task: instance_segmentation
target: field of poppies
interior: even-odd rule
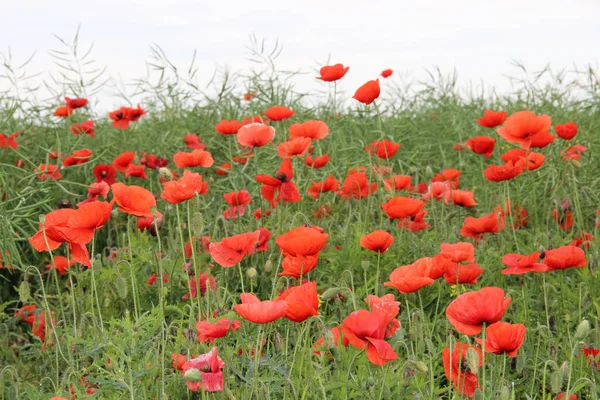
[[[419,91],[399,92],[392,70],[374,71],[360,88],[344,88],[344,76],[353,72],[346,65],[334,64],[322,67],[318,76],[326,97],[297,92],[278,74],[255,74],[236,83],[224,82],[218,95],[198,100],[188,95],[193,89],[183,79],[149,93],[144,102],[99,113],[84,85],[70,84],[56,101],[30,107],[9,96],[0,97],[0,399],[456,399],[598,399],[600,282],[599,272],[600,164],[595,154],[600,143],[600,81],[591,70],[575,96],[571,87],[525,85],[507,96],[460,96],[453,82],[435,80]]]

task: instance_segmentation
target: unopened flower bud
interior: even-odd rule
[[[191,368],[185,372],[184,377],[187,380],[191,382],[198,382],[202,380],[202,376],[200,370],[199,370],[195,368]]]
[[[257,274],[257,270],[253,267],[251,267],[247,269],[246,273],[248,277],[248,278],[252,279],[256,278]]]
[[[271,272],[272,268],[272,264],[270,260],[267,260],[265,263],[264,268],[265,272]]]
[[[591,329],[591,327],[589,321],[584,319],[578,326],[575,333],[575,339],[578,340],[582,340],[586,338],[589,333]]]
[[[163,167],[161,167],[158,172],[161,179],[162,179],[165,181],[172,181],[173,179],[173,175],[171,171],[167,168]]]
[[[467,351],[466,357],[468,366],[470,371],[474,374],[476,374],[479,370],[479,356],[475,349],[471,347],[469,347]]]

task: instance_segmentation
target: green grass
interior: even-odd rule
[[[581,355],[582,346],[600,347],[600,280],[598,276],[599,246],[595,241],[586,252],[588,267],[510,277],[500,274],[504,253],[527,253],[568,244],[583,230],[599,237],[595,221],[600,203],[600,163],[595,155],[600,144],[599,85],[592,70],[579,88],[554,82],[544,86],[524,82],[513,96],[459,96],[454,80],[435,78],[418,90],[397,93],[384,81],[379,117],[373,107],[339,105],[351,96],[338,94],[337,102],[313,99],[292,89],[285,74],[268,73],[223,81],[219,96],[201,99],[201,92],[169,74],[155,86],[139,83],[147,99],[143,104],[148,114],[126,131],[114,130],[103,116],[90,115],[90,108],[78,110],[66,121],[47,115],[57,104],[34,108],[9,95],[0,99],[0,132],[22,131],[18,150],[0,149],[0,191],[6,196],[0,203],[0,254],[9,251],[12,270],[0,269],[0,398],[47,399],[55,395],[85,397],[84,377],[96,389],[93,398],[156,398],[189,399],[273,399],[352,398],[357,399],[460,398],[444,375],[441,351],[455,341],[474,343],[473,339],[458,334],[445,317],[446,306],[460,293],[490,286],[502,287],[513,302],[502,320],[527,325],[526,341],[515,359],[488,354],[478,382],[486,381],[479,398],[522,399],[549,399],[566,390],[582,399],[597,399],[597,370]],[[260,148],[245,166],[236,164],[226,178],[209,169],[195,168],[209,183],[209,193],[179,205],[179,210],[159,198],[157,207],[165,216],[159,237],[137,231],[135,220],[117,211],[88,248],[94,258],[92,270],[78,265],[61,277],[43,267],[51,261],[48,253],[36,253],[26,240],[38,230],[38,216],[52,211],[62,199],[74,204],[86,198],[94,164],[109,163],[122,151],[148,152],[168,159],[173,170],[172,154],[185,149],[182,137],[189,132],[199,134],[219,166],[238,153],[234,136],[221,136],[212,128],[218,121],[256,115],[279,103],[297,110],[291,120],[273,124],[277,129],[276,143],[283,141],[290,123],[320,118],[329,124],[330,136],[315,144],[315,154],[329,153],[332,160],[324,169],[314,170],[294,159],[295,176],[303,201],[278,205],[271,215],[258,221],[251,214],[257,208],[268,209],[254,175],[275,173],[281,161],[272,145]],[[332,350],[333,360],[311,354],[314,342],[354,310],[367,307],[364,300],[395,268],[438,253],[440,244],[462,241],[459,231],[465,217],[485,215],[508,198],[529,211],[529,226],[485,236],[476,246],[476,260],[485,271],[476,285],[449,286],[441,280],[407,296],[380,285],[378,294],[393,293],[400,303],[401,327],[389,341],[400,358],[381,367],[370,364],[363,352],[351,346]],[[202,300],[202,307],[241,320],[243,327],[214,342],[224,363],[225,391],[221,393],[188,392],[182,375],[171,367],[171,353],[199,355],[213,346],[195,342],[198,303],[180,299],[188,290],[181,249],[189,234],[208,235],[216,240],[263,226],[272,231],[269,251],[244,259],[240,268],[221,269],[206,253],[194,254],[200,270],[215,275],[218,290]],[[312,181],[335,175],[341,182],[350,168],[375,164],[389,166],[395,174],[412,175],[414,184],[428,181],[445,167],[462,169],[460,187],[474,192],[478,207],[464,209],[434,201],[427,203],[429,229],[418,233],[403,231],[385,217],[379,206],[393,195],[383,190],[380,176],[368,173],[381,186],[369,199],[347,201],[330,192],[314,201],[305,193]],[[238,303],[242,284],[263,300],[296,281],[277,276],[282,258],[273,238],[305,223],[321,226],[330,236],[316,269],[309,274],[322,295],[318,316],[299,324],[283,319],[261,327],[242,320],[231,307]],[[514,112],[524,109],[550,115],[555,123],[576,121],[580,134],[569,144],[559,139],[544,150],[546,164],[505,184],[486,181],[481,171],[491,163],[501,165],[500,154],[514,147],[475,123],[486,107]],[[68,153],[81,148],[94,150],[90,162],[62,170],[63,180],[38,181],[32,169],[47,159],[47,149]],[[13,316],[17,309],[29,303],[55,315],[54,331],[48,325],[45,345],[31,333],[31,327]],[[360,237],[376,229],[388,229],[397,239],[380,261],[381,281],[376,283],[377,255],[359,247]],[[245,216],[232,220],[223,219],[224,193],[245,188],[253,198]],[[493,157],[488,160],[467,150],[458,153],[451,146],[482,134],[498,138]],[[363,148],[373,140],[387,138],[402,145],[397,154],[388,161],[370,158]],[[575,215],[574,227],[565,233],[552,218],[552,210],[567,198]],[[97,138],[72,135],[67,126],[92,117],[97,122]],[[160,195],[158,171],[147,170],[148,180],[118,176],[118,181],[143,186]],[[575,142],[588,147],[578,164],[564,161],[559,152]],[[160,289],[145,282],[161,268],[171,275],[163,289],[165,308],[160,307]],[[311,213],[324,203],[331,207],[331,215],[319,220]],[[239,100],[244,86],[259,93],[251,103]],[[574,335],[582,320],[590,321],[592,330],[583,337]],[[260,341],[264,337],[263,357],[246,356]],[[189,221],[196,212],[202,214],[202,227]],[[249,278],[242,271],[254,266],[257,277]],[[86,93],[72,85],[66,95]],[[110,249],[119,249],[115,259],[106,258]],[[24,169],[13,166],[18,158],[25,160]],[[333,287],[345,296],[331,296]]]

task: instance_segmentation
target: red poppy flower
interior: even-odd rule
[[[248,232],[224,238],[219,242],[210,243],[209,248],[209,253],[216,262],[223,267],[231,267],[236,265],[241,262],[244,256],[249,256],[254,253],[259,240],[260,231]]]
[[[588,250],[590,247],[591,242],[595,241],[595,237],[592,234],[585,232],[582,231],[580,236],[574,238],[573,242],[570,245],[578,247],[585,246]]]
[[[497,133],[508,142],[513,143],[517,143],[526,150],[532,147],[533,142],[537,145],[547,141],[548,136],[552,137],[549,133],[552,121],[550,117],[546,115],[537,116],[532,111],[519,111],[509,116],[506,121],[503,127],[497,129]]]
[[[184,170],[183,176],[180,179],[167,182],[164,183],[164,187],[160,197],[171,204],[178,204],[189,199],[193,198],[195,194],[206,194],[208,191],[208,182],[203,181],[202,175],[192,172],[188,170]]]
[[[235,311],[243,318],[251,322],[258,324],[263,324],[275,321],[285,316],[288,310],[288,303],[277,299],[272,301],[260,301],[255,295],[248,293],[243,293],[239,295],[243,304],[237,304],[233,306]]]
[[[243,126],[254,123],[268,124],[268,121],[263,119],[261,116],[257,115],[255,116],[250,117],[242,119],[242,126]]]
[[[349,344],[359,349],[366,349],[367,357],[370,362],[376,365],[382,366],[391,361],[396,360],[398,356],[390,345],[383,340],[385,336],[386,328],[389,321],[385,314],[379,311],[369,311],[362,309],[352,313],[343,320],[341,327],[345,339],[347,339]]]
[[[483,155],[487,158],[490,158],[492,156],[495,145],[496,139],[486,136],[476,136],[478,137],[471,138],[467,140],[467,145],[474,153]]]
[[[144,110],[138,105],[138,108],[122,107],[119,109],[109,113],[109,118],[113,121],[112,126],[117,129],[125,130],[125,129],[129,128],[130,122],[135,122],[139,120],[141,116],[146,114]]]
[[[366,105],[370,104],[380,96],[380,90],[379,79],[375,80],[372,80],[365,83],[365,84],[358,88],[353,97],[356,100]]]
[[[299,156],[304,154],[308,149],[311,145],[312,141],[310,138],[302,137],[298,137],[293,139],[283,142],[277,146],[277,151],[278,155],[282,158],[290,158],[294,156]]]
[[[156,200],[154,195],[146,189],[142,187],[133,185],[127,186],[120,182],[112,185],[111,186],[113,197],[119,207],[119,211],[132,215],[140,217],[153,217],[151,209],[156,206]]]
[[[395,175],[391,177],[384,179],[384,184],[383,186],[385,190],[392,191],[411,190],[415,190],[411,185],[412,177],[407,175]]]
[[[504,165],[495,166],[491,165],[484,170],[484,175],[486,179],[492,182],[499,182],[509,180],[514,178],[522,173],[524,166],[520,162],[515,165],[510,161]]]
[[[339,187],[339,183],[332,174],[331,176],[327,177],[324,181],[318,182],[313,181],[311,186],[308,190],[308,195],[315,200],[319,197],[321,193],[330,192],[337,192]]]
[[[322,139],[328,136],[329,131],[329,127],[324,121],[316,120],[310,120],[302,123],[291,124],[289,128],[289,133],[291,138],[296,138],[301,137],[308,138],[313,140]]]
[[[581,156],[587,149],[585,146],[581,145],[574,145],[560,152],[563,159],[567,161],[572,160],[580,160]]]
[[[76,123],[70,126],[70,129],[73,134],[78,135],[83,133],[95,138],[95,122],[92,120],[88,120],[82,123]]]
[[[422,196],[422,198],[428,200],[433,198],[439,201],[441,201],[443,197],[445,198],[447,193],[451,192],[452,190],[456,190],[458,189],[453,189],[452,185],[448,182],[432,182],[427,188],[426,192]]]
[[[551,250],[545,251],[544,263],[550,271],[558,269],[577,268],[582,268],[587,265],[587,261],[584,250],[579,247],[568,245]]]
[[[266,110],[264,113],[270,120],[275,121],[279,121],[283,120],[288,119],[294,115],[295,111],[288,108],[284,106],[273,106]]]
[[[307,166],[317,169],[319,169],[325,166],[330,160],[329,154],[325,154],[314,158],[308,154],[304,159],[304,161]]]
[[[67,270],[76,263],[75,262],[74,260],[70,260],[63,256],[54,256],[53,259],[53,263],[47,264],[46,267],[47,269],[56,268],[56,269],[61,276],[66,274]]]
[[[387,294],[381,297],[378,297],[374,295],[370,295],[364,300],[373,312],[379,312],[385,315],[385,318],[388,322],[386,328],[385,338],[391,338],[395,333],[397,329],[401,327],[400,321],[396,319],[399,313],[400,301],[395,301],[394,294]],[[347,342],[343,345],[347,346]]]
[[[562,392],[553,398],[553,400],[578,400],[578,398],[576,394],[572,394],[568,396],[570,397],[567,399],[567,392]]]
[[[474,350],[477,357],[477,369],[483,365],[482,360],[482,353],[480,349],[473,345],[464,344],[460,343],[456,343],[455,347],[451,355],[448,346],[442,351],[442,356],[446,378],[451,381],[458,393],[470,397],[474,397],[476,390],[480,387],[477,379],[477,375],[470,370],[467,360],[467,352],[470,348]]]
[[[54,180],[58,180],[63,177],[57,165],[49,164],[41,164],[40,166],[34,169],[34,173],[38,174],[37,177],[40,180],[47,180],[49,179]]]
[[[140,164],[152,169],[156,169],[164,167],[167,167],[168,163],[168,160],[164,158],[157,157],[157,156],[153,154],[149,154],[145,152],[142,152],[142,156],[140,159]]]
[[[451,200],[454,205],[467,208],[476,206],[477,204],[474,198],[474,193],[470,191],[464,190],[453,190],[447,185],[444,192],[444,203],[449,204]]]
[[[481,331],[484,323],[491,324],[499,321],[503,316],[511,301],[510,298],[505,299],[503,290],[497,287],[486,287],[478,291],[468,292],[459,296],[449,304],[446,310],[446,315],[449,321],[459,333],[469,336],[473,336],[478,335]]]
[[[182,354],[172,353],[172,365],[175,370],[177,370],[181,371],[183,366],[187,360],[187,356]]]
[[[138,165],[130,164],[125,171],[125,178],[134,177],[140,178],[143,179],[147,179],[146,171],[145,173],[146,167],[143,165]]]
[[[156,282],[157,278],[157,274],[155,273],[149,277],[147,282],[149,286],[153,286]],[[162,279],[164,284],[167,284],[169,280],[169,275],[165,272],[163,272]]]
[[[448,266],[443,276],[446,283],[454,285],[459,284],[476,284],[479,276],[485,271],[477,264],[454,264]]]
[[[214,292],[216,289],[216,282],[215,278],[211,275],[202,272],[199,277],[200,283],[200,292],[201,296],[204,296],[209,288]],[[192,299],[197,298],[198,283],[195,275],[190,280],[188,288],[190,289],[192,295]],[[190,296],[189,292],[182,296],[182,300],[187,300]]]
[[[506,120],[507,114],[505,111],[496,112],[491,110],[485,110],[483,117],[477,120],[478,124],[484,127],[489,128],[493,128],[502,124]]]
[[[347,340],[342,339],[341,331],[341,327],[337,326],[330,329],[328,333],[330,337],[326,339],[326,336],[318,338],[313,346],[314,351],[311,353],[320,356],[328,356],[331,361],[332,359],[330,351],[322,351],[324,350],[328,350],[334,347],[338,347],[341,345],[346,346],[348,345]],[[342,340],[340,343],[340,338]]]
[[[391,69],[386,69],[381,72],[381,76],[384,78],[387,78],[393,74],[393,70]]]
[[[472,217],[466,217],[460,232],[461,236],[474,238],[476,240],[480,240],[484,233],[496,233],[499,231],[504,229],[504,218],[499,216],[494,212],[478,218]]]
[[[96,182],[105,182],[109,185],[112,185],[115,181],[116,176],[117,172],[113,166],[109,164],[99,164],[94,168],[93,172],[96,178]]]
[[[578,131],[578,126],[573,122],[568,122],[564,124],[557,124],[554,128],[557,135],[561,138],[565,140],[569,140],[573,139],[576,135]]]
[[[75,109],[85,107],[88,103],[88,99],[84,98],[73,98],[65,97],[65,103],[67,107],[71,109]]]
[[[301,199],[298,189],[295,183],[291,182],[294,176],[291,159],[284,159],[281,164],[276,176],[264,175],[259,175],[255,177],[256,181],[262,184],[261,190],[261,194],[265,200],[269,201],[272,208],[275,208],[277,202],[281,200],[288,202],[299,202]]]
[[[226,318],[223,318],[212,323],[208,321],[197,321],[196,328],[199,333],[197,340],[198,342],[203,343],[209,342],[211,345],[214,343],[214,339],[219,338],[225,337],[229,331],[231,331],[241,328],[241,323],[237,320],[230,320]]]
[[[187,148],[192,149],[198,149],[202,150],[206,148],[206,146],[205,145],[201,143],[201,138],[195,134],[189,133],[184,136],[183,140]]]
[[[313,282],[306,282],[299,286],[293,286],[286,290],[278,296],[277,300],[279,300],[287,302],[287,311],[284,317],[285,318],[294,322],[302,322],[312,316],[318,316],[319,314],[318,310],[319,304],[318,296],[316,288],[316,282],[312,281]]]
[[[538,153],[530,151],[526,151],[522,149],[511,149],[505,153],[500,156],[505,163],[512,162],[515,166],[521,164],[524,169],[526,164],[526,169],[531,171],[540,168],[545,161],[545,157],[542,153]]]
[[[136,153],[132,152],[123,152],[113,160],[112,165],[120,172],[124,173],[127,169],[130,164],[132,164],[136,156]]]
[[[391,142],[386,139],[381,141],[377,140],[368,145],[365,149],[370,155],[375,155],[382,159],[388,159],[395,155],[401,145]]]
[[[258,94],[254,91],[249,91],[243,95],[243,100],[245,101],[249,101],[256,97],[257,95]]]
[[[229,170],[231,170],[232,166],[232,164],[228,162],[227,162],[223,164],[217,167],[216,166],[215,172],[219,175],[223,176],[227,176],[229,174]]]
[[[344,67],[342,63],[329,66],[323,66],[320,70],[320,76],[316,78],[326,82],[333,82],[343,78],[349,69],[349,67]]]
[[[349,199],[351,198],[360,199],[368,197],[370,194],[374,193],[377,188],[377,182],[369,183],[367,176],[364,172],[354,172],[349,174],[346,178],[342,184],[342,187],[339,192],[340,196],[344,199]]]
[[[173,158],[174,162],[178,168],[183,168],[194,167],[201,166],[199,167],[209,168],[214,164],[214,160],[210,152],[204,150],[196,149],[190,153],[184,152],[176,152]]]
[[[366,249],[379,253],[385,253],[388,249],[393,243],[395,238],[390,234],[383,230],[377,230],[369,234],[363,236],[360,240],[360,246]]]
[[[293,229],[286,233],[277,237],[275,241],[285,255],[289,255],[294,257],[303,256],[313,256],[318,255],[328,239],[329,235],[322,232],[314,227],[301,226]]]
[[[92,155],[92,151],[89,149],[82,149],[75,151],[70,155],[63,159],[63,167],[69,167],[75,165],[79,165],[89,161]]]
[[[404,294],[415,292],[426,286],[430,285],[434,283],[434,279],[430,278],[430,271],[432,263],[432,259],[427,257],[416,260],[413,264],[398,267],[390,274],[389,281],[384,283],[384,285],[392,287]]]
[[[215,130],[219,133],[223,135],[230,135],[237,134],[238,130],[242,127],[242,124],[237,120],[230,120],[232,121],[225,120],[221,120],[220,123],[214,126]]]
[[[277,275],[282,276],[286,276],[296,278],[300,278],[305,275],[316,267],[318,263],[319,254],[303,256],[305,255],[292,256],[294,255],[285,255],[284,253],[284,258],[282,262],[282,267],[283,271]]]
[[[573,212],[567,209],[561,212],[557,209],[553,209],[553,218],[557,223],[562,230],[567,231],[571,229],[574,223],[574,219]]]
[[[223,361],[218,355],[218,351],[217,347],[213,347],[208,353],[203,354],[184,363],[182,367],[182,372],[186,380],[186,384],[189,390],[195,392],[201,389],[206,392],[222,392],[224,389],[224,378],[222,370],[226,364]]]
[[[526,332],[526,326],[523,324],[512,324],[500,321],[490,325],[486,330],[485,346],[484,347],[485,352],[497,354],[507,354],[508,357],[516,357],[519,348],[522,346]],[[478,344],[482,345],[483,339],[475,338]]]
[[[382,204],[381,208],[386,214],[388,218],[397,219],[413,217],[423,210],[425,204],[422,200],[414,199],[410,197],[401,196],[397,196],[390,199],[387,203]]]
[[[253,148],[256,147],[262,147],[271,141],[275,136],[275,129],[267,125],[260,123],[250,123],[240,128],[237,134],[237,140],[240,145]]]
[[[513,254],[507,254],[502,257],[502,263],[509,267],[502,270],[501,273],[505,275],[522,274],[532,272],[544,272],[548,271],[547,266],[542,263],[538,263],[541,253],[539,252],[535,252],[529,255]]]
[[[455,169],[449,168],[451,169],[446,169],[441,172],[437,174],[432,178],[432,182],[449,182],[453,189],[459,189],[459,179],[462,173],[462,171]]]
[[[54,111],[53,115],[58,117],[65,118],[66,118],[73,114],[73,109],[70,108],[66,106],[60,106]]]
[[[404,230],[407,230],[413,232],[419,232],[427,229],[431,226],[424,218],[428,215],[428,211],[421,211],[414,216],[398,219],[398,227]]]
[[[21,132],[16,132],[14,133],[8,137],[7,138],[4,134],[0,133],[0,147],[4,148],[8,148],[17,149],[19,146],[15,139],[16,137],[20,135]]]

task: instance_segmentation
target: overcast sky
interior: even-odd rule
[[[93,57],[100,65],[106,65],[108,76],[127,82],[144,74],[152,43],[160,45],[175,64],[186,68],[196,48],[201,83],[208,81],[216,66],[229,66],[233,71],[249,68],[247,47],[250,34],[273,41],[277,38],[283,45],[283,51],[277,62],[278,67],[304,70],[311,73],[298,80],[298,89],[307,91],[324,84],[315,80],[312,71],[327,62],[348,64],[351,70],[340,85],[350,94],[362,83],[377,76],[382,69],[391,68],[397,72],[393,79],[423,76],[423,69],[438,66],[446,73],[456,69],[463,84],[484,82],[500,91],[510,90],[509,81],[502,75],[518,75],[519,71],[510,62],[517,59],[533,71],[550,63],[554,69],[598,63],[600,36],[600,0],[509,0],[495,1],[473,0],[422,0],[366,1],[340,0],[269,1],[131,0],[84,1],[80,0],[1,0],[0,52],[6,56],[10,47],[14,64],[23,63],[35,50],[37,54],[27,69],[28,73],[42,72],[45,78],[56,69],[47,51],[61,47],[53,34],[71,40],[81,24],[80,42],[83,48],[94,42]],[[119,100],[104,98],[102,104],[118,105]]]

